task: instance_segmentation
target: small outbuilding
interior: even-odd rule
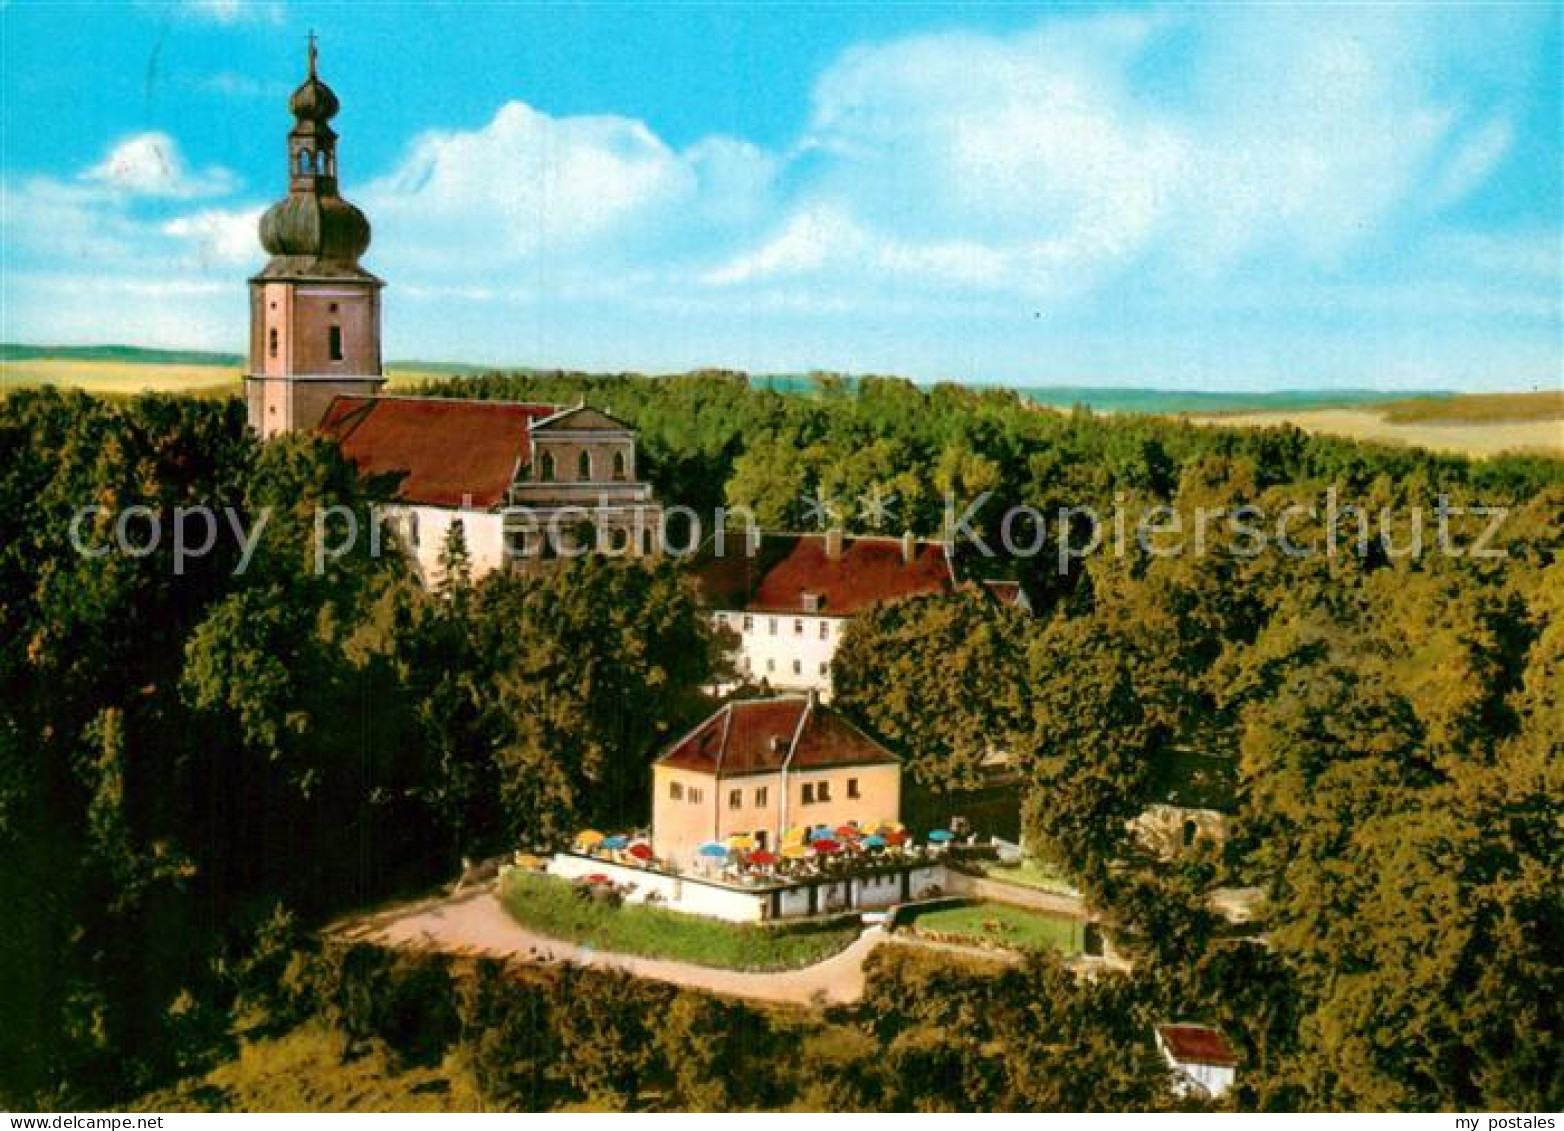
[[[1237,1056],[1220,1029],[1198,1024],[1171,1023],[1155,1025],[1154,1030],[1157,1046],[1173,1073],[1176,1089],[1182,1094],[1218,1098],[1232,1087],[1235,1079]]]

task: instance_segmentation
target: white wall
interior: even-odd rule
[[[440,560],[449,528],[455,520],[460,519],[471,564],[471,574],[474,581],[505,564],[503,516],[498,513],[473,509],[412,505],[386,509],[387,516],[393,521],[398,535],[412,553],[421,581],[428,587],[440,581]]]
[[[713,613],[713,623],[718,627],[726,627],[740,638],[734,658],[740,677],[748,682],[768,681],[773,688],[789,690],[817,690],[824,699],[830,696],[829,666],[847,623],[847,618],[829,616],[756,613],[726,610]]]
[[[616,883],[636,887],[629,899],[639,903],[650,890],[660,894],[666,909],[736,922],[759,922],[764,919],[771,893],[699,882],[691,876],[678,876],[595,857],[558,852],[547,867],[550,874],[571,881],[597,872],[608,876]],[[822,913],[847,909],[850,897],[855,895],[858,909],[880,909],[900,902],[901,881],[899,872],[877,878],[860,877],[820,883],[816,889],[816,909]],[[940,864],[929,864],[909,872],[910,898],[918,899],[935,886],[948,893],[953,875]],[[779,898],[779,917],[785,919],[806,916],[810,911],[810,892],[804,885],[782,889]]]

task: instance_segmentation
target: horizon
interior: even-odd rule
[[[762,376],[889,373],[926,383],[1209,394],[1521,392],[1560,388],[1564,330],[1558,106],[1561,16],[1556,6],[1172,9],[1104,6],[1042,13],[1010,6],[611,9],[614,15],[535,7],[424,12],[409,36],[405,8],[226,2],[115,7],[78,22],[43,4],[6,5],[0,133],[0,338],[242,353],[246,330],[244,281],[263,261],[254,218],[283,191],[287,93],[302,79],[305,31],[321,35],[321,75],[339,94],[344,196],[366,209],[376,233],[365,263],[386,280],[386,354],[484,366],[661,373],[720,367]],[[36,106],[50,106],[50,131],[32,126]]]

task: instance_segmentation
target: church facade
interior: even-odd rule
[[[500,568],[524,568],[589,552],[640,555],[658,551],[663,517],[649,485],[638,479],[636,433],[624,423],[589,406],[386,395],[381,340],[381,280],[360,265],[372,237],[368,218],[339,194],[336,134],[330,124],[341,104],[319,75],[314,41],[310,41],[307,78],[289,99],[295,122],[288,136],[288,194],[263,215],[258,233],[269,262],[249,281],[251,325],[245,392],[249,425],[263,440],[292,431],[318,431],[335,438],[363,476],[395,501],[389,514],[425,582],[437,581],[447,548],[459,533],[475,577]]]

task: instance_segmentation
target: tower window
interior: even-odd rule
[[[590,453],[584,450],[578,455],[578,481],[591,481],[592,477],[592,465]]]
[[[301,150],[298,156],[298,172],[301,174],[309,174],[311,171],[311,165],[312,159],[310,151],[306,150]]]
[[[540,480],[551,483],[555,478],[555,460],[552,452],[543,452],[540,463]]]
[[[328,308],[330,313],[337,313],[339,310],[339,304],[335,303],[331,303]]]
[[[269,329],[268,334],[268,353],[271,358],[275,358],[278,356],[279,342],[278,330],[274,327]]]
[[[329,353],[331,361],[343,361],[343,349],[341,327],[333,324],[329,329]]]
[[[613,459],[613,479],[617,482],[624,482],[627,478],[627,462],[623,452],[615,452]]]

